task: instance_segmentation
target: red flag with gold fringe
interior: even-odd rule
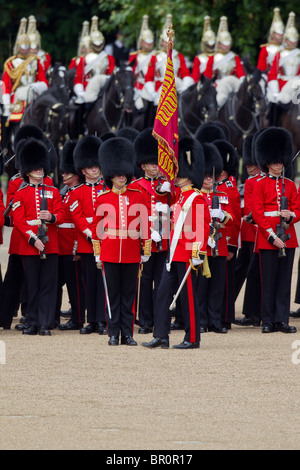
[[[177,175],[178,171],[178,106],[172,57],[173,43],[171,39],[173,31],[169,29],[168,34],[169,38],[168,45],[168,54],[167,63],[160,99],[155,117],[154,126],[152,134],[158,142],[158,164],[160,172],[164,175],[171,184],[171,191],[175,191],[174,181]]]

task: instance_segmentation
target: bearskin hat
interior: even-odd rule
[[[103,141],[103,143],[106,139],[107,140],[111,138],[115,138],[116,136],[116,134],[110,131],[107,132],[103,133],[100,137],[101,141]]]
[[[212,143],[218,148],[223,160],[223,170],[227,172],[229,176],[234,176],[232,177],[237,178],[239,170],[239,159],[238,154],[234,146],[230,142],[222,140],[217,140]]]
[[[222,173],[223,169],[223,160],[220,152],[216,146],[212,143],[203,143],[202,146],[203,146],[205,161],[205,170],[204,174],[212,176],[214,174],[216,178],[217,177]]]
[[[98,153],[100,166],[103,176],[105,185],[111,189],[112,187],[112,177],[126,175],[128,185],[131,181],[135,171],[134,162],[134,148],[132,142],[123,137],[117,137],[103,142],[99,149]]]
[[[139,134],[139,132],[137,129],[133,128],[126,127],[118,130],[116,134],[117,137],[123,137],[131,141],[133,143]]]
[[[243,163],[245,166],[249,166],[256,165],[256,161],[255,163],[253,157],[252,144],[254,135],[252,134],[248,134],[244,140],[243,142],[242,151],[242,157]]]
[[[214,120],[212,123],[215,125],[219,126],[223,131],[226,137],[226,140],[230,141],[230,132],[228,126],[224,123],[218,120]]]
[[[191,180],[193,184],[196,188],[201,189],[203,184],[204,174],[204,168],[205,164],[203,148],[199,141],[194,138],[188,137],[184,137],[179,141],[178,156],[178,172],[177,176],[180,178],[187,178]]]
[[[74,167],[77,173],[80,174],[83,168],[90,168],[94,166],[99,166],[98,151],[102,143],[102,141],[99,137],[89,135],[82,137],[77,143],[74,149],[73,155],[74,161]]]
[[[212,122],[208,122],[203,124],[196,130],[195,134],[195,138],[201,143],[208,142],[208,143],[218,139],[227,140],[226,135],[224,131],[219,125],[215,124]]]
[[[278,127],[270,127],[265,129],[255,138],[254,145],[254,154],[260,167],[264,172],[268,173],[268,168],[267,166],[273,163],[282,163],[286,167],[290,166],[293,156],[293,147],[291,134],[286,129]]]
[[[20,166],[20,172],[24,180],[27,182],[29,181],[28,177],[26,174],[33,170],[36,170],[42,168],[44,169],[44,176],[48,175],[50,168],[50,162],[48,153],[48,149],[45,143],[43,141],[30,137],[32,138],[24,139],[23,143],[18,145],[19,157],[18,155]]]
[[[136,164],[139,168],[143,164],[149,163],[158,164],[158,144],[157,140],[153,137],[151,128],[147,128],[142,131],[138,135],[134,142],[134,148],[135,154]]]
[[[67,141],[66,141],[63,147],[62,154],[61,153],[60,169],[61,173],[71,173],[75,174],[76,173],[74,165],[73,153],[77,143],[77,141],[73,140],[69,140]]]
[[[16,133],[14,141],[15,157],[15,167],[18,171],[20,167],[19,158],[18,146],[21,141],[21,145],[27,140],[25,139],[34,138],[38,140],[43,140],[44,135],[42,130],[38,127],[33,125],[24,125],[20,127]]]

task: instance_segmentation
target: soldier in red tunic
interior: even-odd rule
[[[51,335],[50,329],[54,328],[57,285],[58,253],[58,241],[56,225],[63,221],[63,214],[60,194],[57,188],[45,184],[43,180],[44,176],[49,170],[49,159],[47,146],[41,141],[31,138],[18,147],[19,151],[19,158],[21,175],[27,184],[22,188],[18,190],[14,197],[13,210],[14,223],[21,236],[19,240],[19,250],[24,268],[27,290],[27,316],[28,328],[23,329],[23,334],[33,335],[38,333],[42,335]]]
[[[217,179],[216,190],[227,194],[231,210],[232,219],[231,223],[225,226],[226,237],[228,244],[228,255],[226,265],[226,279],[224,293],[222,323],[227,329],[231,329],[231,324],[235,318],[235,272],[236,258],[238,247],[238,241],[240,233],[241,219],[241,204],[240,195],[236,184],[239,168],[239,159],[236,150],[230,142],[223,140],[216,140],[212,143],[218,148],[223,160],[223,170]]]
[[[3,193],[0,187],[0,245],[3,244],[3,227],[5,219],[4,218],[4,212],[5,208],[3,200]],[[4,161],[3,156],[1,153],[0,160],[0,175],[4,174],[3,173],[4,167]],[[1,264],[0,267],[0,291],[1,293],[2,283],[2,279],[1,268]],[[0,321],[0,327],[2,326]]]
[[[4,277],[1,295],[0,324],[9,329],[11,325],[13,317],[19,309],[19,305],[21,302],[21,311],[24,323],[17,324],[15,328],[22,331],[26,325],[27,293],[21,257],[19,253],[20,235],[19,231],[14,226],[12,207],[15,193],[26,184],[25,183],[22,176],[19,171],[9,180],[7,192],[5,215],[5,225],[12,228],[9,246],[9,254],[6,272]],[[32,137],[42,141],[47,145],[49,151],[48,155],[52,161],[52,165],[55,165],[56,157],[55,151],[51,142],[46,138],[38,127],[31,125],[25,125],[20,127],[15,137],[14,146],[16,150],[15,159],[15,169],[20,170],[19,155],[19,144],[22,145],[27,139]],[[53,187],[53,181],[49,176],[45,176],[44,183]]]
[[[288,167],[292,160],[293,150],[291,135],[283,128],[270,127],[261,132],[255,140],[254,144],[255,154],[259,165],[266,175],[256,182],[252,200],[252,209],[253,219],[258,228],[256,248],[259,252],[262,284],[262,303],[261,316],[263,333],[269,333],[275,331],[281,331],[287,333],[293,333],[297,331],[295,327],[289,325],[291,282],[295,248],[299,246],[294,225],[300,218],[300,210],[298,193],[294,182],[284,177],[283,170]]]
[[[183,317],[185,335],[182,343],[172,346],[177,349],[192,349],[200,347],[200,322],[198,301],[199,297],[199,279],[203,276],[198,273],[198,269],[202,270],[202,266],[205,258],[207,241],[209,233],[209,210],[203,194],[200,190],[203,181],[204,171],[204,158],[202,146],[199,142],[191,138],[184,138],[179,143],[178,173],[175,183],[177,187],[175,196],[171,195],[171,202],[173,210],[170,235],[170,254],[165,268],[163,272],[161,282],[158,290],[155,307],[154,330],[153,334],[154,338],[150,343],[142,343],[144,347],[153,348],[169,348],[169,337],[171,322],[171,313],[169,308],[176,293],[186,274],[186,280],[179,295],[180,305]],[[158,194],[170,190],[170,182],[164,182],[161,187],[156,190]],[[161,196],[163,202],[166,198]]]
[[[232,221],[232,211],[230,201],[226,192],[216,191],[214,187],[214,177],[217,178],[222,173],[223,167],[223,162],[222,157],[217,147],[212,143],[203,143],[205,158],[205,175],[202,188],[202,191],[206,199],[211,215],[211,233],[208,239],[207,254],[209,266],[211,274],[211,278],[201,277],[199,281],[199,303],[201,332],[212,331],[219,333],[227,333],[227,329],[222,323],[223,304],[226,276],[226,263],[228,255],[227,229]]]
[[[140,283],[139,310],[139,328],[138,332],[142,334],[153,332],[154,316],[154,310],[155,300],[167,254],[167,239],[162,233],[162,227],[164,223],[161,218],[166,216],[157,210],[160,205],[155,192],[156,187],[162,184],[162,179],[159,175],[158,162],[158,146],[157,141],[152,135],[152,129],[148,128],[141,132],[134,142],[136,160],[136,164],[143,172],[144,176],[138,179],[129,186],[140,190],[143,194],[147,204],[148,214],[148,218],[150,226],[152,243],[151,244],[151,255],[150,259],[143,267],[142,275]]]
[[[151,253],[151,240],[149,236],[149,230],[148,211],[146,201],[141,191],[133,188],[129,185],[134,173],[134,151],[133,144],[127,139],[119,137],[104,141],[99,150],[99,160],[105,184],[107,189],[97,199],[93,228],[93,241],[95,258],[97,263],[102,263],[103,275],[107,285],[107,312],[106,317],[108,328],[109,340],[108,344],[112,346],[118,345],[121,334],[121,344],[132,346],[138,345],[133,338],[134,319],[133,306],[136,290],[139,265],[149,260]]]
[[[105,305],[105,296],[103,283],[100,272],[96,267],[94,260],[92,241],[92,223],[98,195],[102,192],[103,186],[99,164],[98,153],[102,141],[95,136],[84,136],[76,145],[73,156],[74,160],[74,167],[77,173],[82,173],[85,179],[84,183],[78,186],[71,192],[68,200],[68,204],[73,221],[78,232],[78,241],[77,252],[81,257],[86,288],[86,293],[87,325],[80,329],[80,334],[88,334],[93,333],[106,334]]]
[[[73,153],[77,142],[69,140],[64,145],[61,158],[60,170],[62,175],[64,185],[67,187],[67,191],[63,196],[64,220],[62,224],[58,225],[59,252],[58,293],[57,298],[56,317],[59,329],[65,331],[82,329],[85,316],[85,289],[81,261],[80,257],[77,253],[77,231],[73,222],[69,207],[68,200],[70,195],[83,181],[83,175],[77,174],[74,167]],[[70,320],[62,324],[59,323],[62,297],[62,288],[65,283],[66,285],[71,307],[71,316]]]

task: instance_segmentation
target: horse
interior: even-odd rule
[[[263,76],[263,72],[256,68],[252,69],[244,63],[244,68],[246,71],[246,75],[237,92],[231,92],[227,100],[218,111],[218,120],[226,124],[229,130],[231,143],[237,150],[239,155],[242,155],[243,141],[248,135],[254,134],[258,130],[265,127],[264,121],[267,108],[267,103],[265,93],[265,85]]]
[[[117,133],[115,132],[124,127],[132,127],[134,106],[134,86],[135,78],[131,67],[116,67],[106,82],[97,99],[92,106],[86,117],[87,134],[92,135],[96,135],[100,136],[105,133],[110,132]]]
[[[67,121],[70,91],[67,82],[67,71],[65,67],[59,63],[56,63],[50,72],[49,79],[49,88],[40,95],[34,98],[26,107],[22,117],[20,125],[27,124],[35,125],[41,128],[47,137],[49,138],[56,149],[62,146],[67,138]]]
[[[206,77],[202,74],[199,82],[189,87],[178,96],[178,112],[179,134],[180,137],[187,136],[193,136],[200,125],[206,122],[215,120],[217,116],[217,111],[216,90],[213,81]]]

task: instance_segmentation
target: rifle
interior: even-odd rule
[[[221,237],[222,239],[222,233],[217,232],[221,227],[221,225],[217,218],[213,217],[212,219],[211,232],[210,237],[211,235],[215,243],[214,249],[213,247],[212,250],[212,257],[216,257],[219,256],[218,249],[218,242]],[[218,209],[219,207],[219,198],[216,194],[216,190],[215,171],[215,167],[213,167],[213,190],[212,205],[212,209]]]
[[[39,239],[43,242],[44,246],[49,241],[49,237],[47,235],[48,227],[47,229],[46,221],[42,219],[41,218],[41,222],[38,227],[38,231],[37,235]],[[49,209],[48,208],[47,201],[47,199],[45,196],[45,190],[43,182],[42,185],[42,189],[41,200],[40,211]],[[42,252],[40,252],[40,259],[46,259],[46,251],[45,246]]]
[[[276,235],[284,242],[290,239],[290,234],[286,234],[286,230],[290,227],[289,226],[286,222],[286,220],[284,217],[280,216],[280,222],[276,227]],[[285,195],[285,183],[284,176],[285,178],[284,169],[283,167],[282,180],[282,195],[280,205],[280,211],[289,209],[288,208],[288,203],[287,198]],[[278,257],[281,258],[286,256],[285,247],[281,248],[280,248],[278,253]]]
[[[13,198],[12,198],[6,208],[3,214],[4,217],[8,216],[13,205]],[[22,189],[27,183],[24,181],[23,181],[20,186],[19,189]]]

